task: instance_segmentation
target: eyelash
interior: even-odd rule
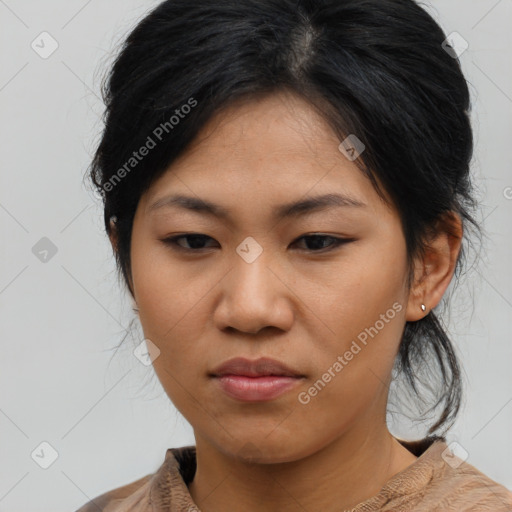
[[[316,250],[309,250],[309,252],[316,253],[324,253],[332,251],[342,245],[355,241],[355,239],[349,238],[341,238],[328,235],[313,234],[311,235],[305,235],[295,240],[296,241],[308,238],[325,239],[330,239],[333,243],[327,248]],[[189,252],[202,252],[203,250],[208,248],[193,249],[180,246],[176,241],[182,238],[190,238],[190,237],[214,239],[206,235],[191,233],[187,233],[161,240],[166,245],[175,250]]]

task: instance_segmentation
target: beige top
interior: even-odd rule
[[[492,480],[468,463],[464,462],[450,452],[444,438],[434,437],[418,441],[407,441],[399,440],[401,444],[418,457],[414,463],[395,475],[383,486],[379,492],[347,512],[487,512],[512,512],[512,491]],[[193,501],[187,486],[193,479],[196,469],[195,446],[184,447],[167,449],[164,462],[156,472],[124,486],[108,491],[85,504],[76,512],[201,512]]]

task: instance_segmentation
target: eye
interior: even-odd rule
[[[348,243],[355,240],[354,239],[342,238],[331,236],[329,235],[314,234],[310,235],[306,235],[297,239],[298,241],[303,240],[309,240],[313,242],[310,245],[315,249],[305,249],[311,252],[327,252],[334,249],[343,244]],[[326,246],[324,242],[330,242],[332,243]]]
[[[178,250],[193,251],[198,251],[205,248],[203,246],[205,239],[215,240],[214,239],[206,235],[190,233],[186,234],[179,235],[162,240],[162,242],[175,248]],[[181,239],[189,239],[190,245],[192,245],[188,247],[184,247],[177,242]]]
[[[199,252],[203,249],[208,249],[203,245],[208,239],[214,242],[214,239],[206,235],[192,233],[188,233],[172,237],[162,240],[163,243],[172,247],[178,250],[182,250],[190,252]],[[310,241],[306,250],[312,252],[326,252],[332,250],[341,245],[354,241],[356,239],[334,237],[334,236],[318,234],[314,234],[310,235],[305,235],[297,239],[295,242],[303,240],[306,241]],[[188,248],[181,245],[178,241],[183,239],[188,241]]]

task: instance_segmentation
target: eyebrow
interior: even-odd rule
[[[323,210],[334,207],[366,207],[367,205],[357,199],[347,195],[331,193],[276,206],[273,210],[273,215],[280,220],[286,218],[297,217],[309,213]],[[200,213],[209,215],[224,219],[229,218],[231,213],[230,210],[206,200],[194,197],[178,194],[176,195],[166,196],[156,201],[150,205],[148,209],[150,213],[158,209],[165,207],[177,207]]]

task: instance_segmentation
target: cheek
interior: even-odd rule
[[[159,356],[153,363],[155,370],[167,393],[174,396],[181,394],[181,386],[193,390],[207,371],[209,342],[212,332],[212,311],[211,294],[215,288],[219,286],[219,281],[227,270],[220,267],[216,273],[204,273],[204,264],[199,261],[195,262],[180,263],[170,257],[164,249],[141,243],[132,253],[132,272],[140,321],[145,337],[151,340],[160,350]]]
[[[132,252],[132,272],[136,298],[139,309],[139,317],[144,328],[158,339],[164,341],[168,338],[172,338],[183,325],[190,327],[192,317],[197,320],[197,311],[208,284],[208,279],[197,279],[197,275],[187,266],[175,264],[165,250],[147,242],[136,247]]]
[[[400,243],[394,250],[387,253],[368,246],[367,250],[354,253],[354,258],[347,258],[330,269],[324,276],[316,275],[314,279],[316,286],[303,295],[308,297],[307,306],[314,314],[315,320],[311,326],[310,338],[317,341],[312,360],[318,373],[315,377],[323,382],[330,380],[328,386],[332,392],[343,394],[344,389],[356,390],[360,393],[373,393],[384,382],[388,380],[400,341],[405,322],[406,299],[403,283],[406,267],[405,246],[400,253]],[[338,372],[333,367],[339,355],[342,359],[336,367],[344,369]],[[337,376],[332,379],[328,373],[329,369]]]
[[[397,248],[393,253],[393,257],[384,256],[368,245],[365,249],[329,265],[314,273],[310,273],[300,292],[301,297],[306,297],[304,301],[310,310],[317,316],[322,332],[329,333],[334,338],[346,339],[355,337],[366,328],[371,327],[382,315],[395,317],[398,308],[392,306],[397,302],[405,310],[405,297],[403,284],[405,273],[405,254],[401,254]],[[394,309],[387,315],[390,308]]]
[[[183,372],[183,368],[189,368],[197,362],[189,359],[198,357],[191,349],[191,344],[186,342],[191,338],[200,336],[196,331],[199,324],[197,306],[201,297],[199,290],[195,290],[190,281],[179,272],[173,271],[170,265],[159,255],[140,246],[132,252],[132,273],[140,323],[145,337],[157,346],[160,352],[153,362],[153,367],[167,394],[174,400],[179,393],[180,385],[186,387],[188,379],[192,378],[193,374]]]

